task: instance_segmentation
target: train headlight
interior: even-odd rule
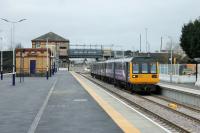
[[[133,75],[132,78],[138,78],[138,75]]]

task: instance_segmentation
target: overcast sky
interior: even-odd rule
[[[139,50],[139,35],[142,34],[142,50],[145,51],[145,28],[148,28],[148,41],[151,47],[151,51],[159,50],[160,46],[160,37],[164,36],[163,40],[165,44],[169,40],[167,36],[172,36],[174,41],[178,41],[181,34],[181,29],[184,23],[188,23],[188,21],[196,19],[200,16],[200,0],[1,0],[0,5],[0,17],[15,21],[25,18],[28,20],[21,23],[16,24],[15,33],[15,42],[20,43],[26,47],[31,47],[31,40],[50,31],[58,34],[70,40],[71,44],[99,44],[108,45],[112,44],[117,45],[122,45],[124,50],[125,49]],[[3,43],[7,46],[10,45],[10,24],[0,21],[0,34],[4,39]]]

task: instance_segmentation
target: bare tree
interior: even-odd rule
[[[15,47],[16,48],[23,48],[23,45],[21,43],[17,43]]]

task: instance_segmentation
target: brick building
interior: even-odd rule
[[[52,64],[52,60],[51,56],[52,54],[50,49],[48,49],[48,55],[47,53],[47,49],[45,48],[20,48],[16,49],[16,72],[18,76],[21,72],[22,73],[26,76],[44,76],[46,75],[47,67],[48,66],[48,67],[49,75],[53,67]],[[48,57],[48,65],[47,63],[47,55]]]
[[[50,33],[47,33],[43,35],[32,40],[32,48],[46,48],[47,40],[48,42],[48,46],[51,50],[54,57],[56,69],[58,67],[67,67],[68,61],[69,60],[68,57],[69,44],[69,40],[62,37],[52,32],[48,32]]]

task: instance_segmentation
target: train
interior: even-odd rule
[[[104,61],[96,62],[92,64],[91,63],[90,70],[91,76],[95,78],[100,79],[107,82],[112,83],[116,86],[124,86],[124,88],[128,89],[132,92],[147,92],[149,93],[158,91],[158,88],[156,84],[160,81],[159,76],[159,64],[156,60],[151,57],[147,56],[137,56],[133,57],[124,58],[116,59],[112,59]]]

